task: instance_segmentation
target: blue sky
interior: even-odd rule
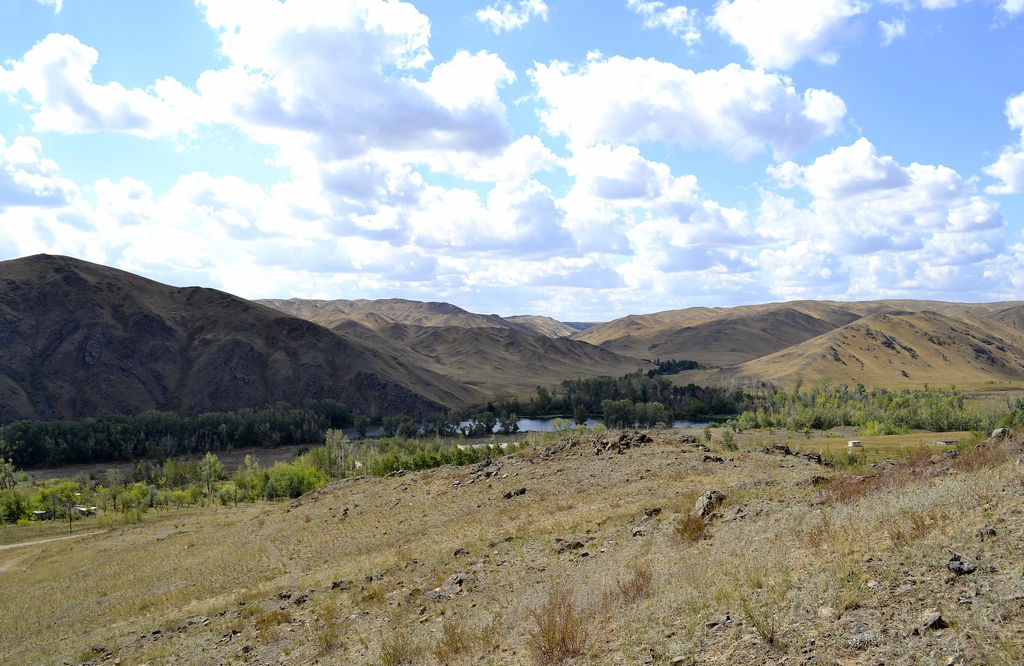
[[[901,297],[965,301],[1024,300],[1024,0],[727,0],[695,2],[544,0],[419,2],[279,0],[4,0],[0,16],[0,260],[44,252],[76,256],[175,284],[216,287],[248,298],[404,298],[447,301],[475,311],[592,320],[700,305],[721,306],[807,298],[849,300]]]

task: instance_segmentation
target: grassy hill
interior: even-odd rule
[[[705,451],[676,432],[581,437],[540,444],[487,464],[341,481],[285,505],[261,505],[149,514],[140,525],[91,517],[74,529],[98,532],[67,541],[41,541],[58,535],[36,526],[0,529],[0,543],[30,542],[0,551],[0,607],[18,611],[0,613],[0,661],[12,664],[57,663],[466,664],[646,664],[890,663],[1015,664],[1023,660],[1024,612],[1019,543],[1024,530],[1024,477],[1014,461],[1024,452],[1019,438],[993,442],[950,459],[925,448],[908,449],[905,459],[846,469],[828,468],[799,453],[811,440],[742,436],[740,451]],[[696,512],[701,495],[720,492],[702,520]]]

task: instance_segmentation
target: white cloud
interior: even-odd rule
[[[0,213],[11,207],[26,206],[41,208],[55,208],[65,206],[78,196],[78,189],[72,181],[59,177],[59,169],[56,163],[43,157],[41,143],[33,137],[16,137],[9,147],[4,137],[0,134]]]
[[[1007,14],[1014,15],[1024,13],[1024,0],[1001,0],[1000,6]]]
[[[881,21],[877,22],[882,35],[882,45],[886,47],[897,39],[906,35],[906,22],[902,19],[895,19],[891,22]]]
[[[194,94],[172,79],[161,79],[148,90],[128,89],[116,82],[99,85],[93,81],[92,70],[98,60],[98,52],[71,35],[51,34],[35,45],[19,60],[8,62],[9,68],[0,68],[0,90],[15,99],[22,92],[27,92],[34,130],[76,133],[112,131],[152,137],[190,131],[194,126],[198,100]]]
[[[54,7],[55,13],[60,13],[62,10],[63,0],[35,0],[40,4],[46,6],[50,6]]]
[[[539,17],[543,20],[547,19],[548,7],[543,0],[520,0],[517,7],[512,6],[509,2],[502,1],[491,5],[477,12],[476,16],[478,20],[488,26],[496,33],[523,28],[533,17]]]
[[[807,266],[796,272],[790,266],[803,266],[797,259],[807,253],[817,280],[833,280],[826,290],[834,297],[873,297],[914,293],[920,297],[958,291],[957,281],[973,277],[1002,253],[1006,222],[997,204],[974,193],[972,184],[948,167],[916,164],[901,166],[890,156],[881,156],[867,139],[862,138],[852,145],[839,148],[804,167],[790,162],[770,167],[768,171],[784,188],[801,188],[811,195],[810,203],[803,208],[793,200],[768,191],[762,194],[762,208],[756,224],[763,235],[779,239],[783,247],[764,250],[759,259],[771,272],[774,292],[785,297],[822,297],[828,295],[799,278]]]
[[[1001,181],[1000,184],[987,187],[985,191],[994,194],[1013,194],[1024,193],[1024,92],[1008,99],[1005,111],[1010,127],[1021,132],[1021,140],[1017,146],[1009,146],[1004,148],[996,162],[982,169],[986,174]]]
[[[697,73],[660,61],[613,57],[609,59],[593,59],[577,70],[564,63],[539,64],[529,73],[537,85],[539,97],[548,105],[540,115],[549,132],[567,135],[574,144],[590,145],[602,142],[629,143],[662,141],[688,148],[718,148],[737,160],[746,160],[768,149],[781,156],[801,151],[815,139],[835,132],[847,110],[841,98],[829,92],[810,89],[800,96],[787,80],[760,70],[749,70],[732,63],[721,69]]]
[[[639,0],[628,0],[626,6],[644,18],[643,26],[648,29],[663,28],[691,45],[701,40],[701,34],[698,24],[698,11],[681,5],[666,8],[665,3],[659,1]]]
[[[449,62],[435,66],[426,83],[404,73],[422,69],[432,57],[428,49],[429,20],[408,3],[368,0],[324,5],[313,0],[200,0],[210,24],[219,32],[223,51],[231,64],[223,70],[205,72],[197,85],[214,118],[238,126],[256,141],[277,147],[281,161],[296,170],[311,171],[337,161],[360,159],[375,151],[404,155],[406,160],[427,161],[445,151],[497,155],[511,143],[511,134],[497,90],[515,77],[495,54],[458,52]]]
[[[838,60],[838,55],[833,49],[834,42],[843,38],[850,29],[850,19],[867,11],[871,4],[858,0],[720,0],[716,5],[710,23],[733,41],[746,49],[750,62],[756,66],[771,69],[787,69],[803,58],[811,58],[830,65]]]

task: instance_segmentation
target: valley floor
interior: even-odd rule
[[[905,460],[838,469],[818,464],[812,448],[778,434],[740,442],[740,451],[707,450],[685,431],[574,437],[474,467],[441,469],[338,482],[291,503],[175,513],[73,540],[33,544],[0,552],[0,663],[184,664],[623,664],[1012,664],[1024,659],[1024,479],[1021,439],[992,440],[953,458],[922,449]],[[692,516],[703,496],[707,521]]]

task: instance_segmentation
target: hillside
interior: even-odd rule
[[[767,381],[790,387],[799,376],[808,379],[826,376],[838,383],[862,382],[869,386],[918,386],[924,383],[955,384],[991,381],[1024,381],[1024,334],[982,316],[965,314],[961,310],[962,319],[931,312],[912,312],[872,315],[794,346],[723,371],[723,378],[740,381]]]
[[[388,352],[409,366],[421,367],[447,377],[478,393],[478,401],[532,395],[537,385],[554,386],[565,380],[602,375],[620,376],[640,369],[647,370],[652,365],[582,341],[567,339],[567,334],[580,331],[547,317],[523,316],[505,319],[494,315],[476,315],[448,303],[424,303],[394,299],[367,301],[311,301],[291,299],[286,301],[258,301],[328,328],[343,337]]]
[[[571,323],[561,322],[550,317],[531,315],[518,315],[504,318],[508,321],[528,331],[549,337],[556,338],[569,337],[580,332],[584,329]]]
[[[733,365],[764,356],[800,343],[858,319],[859,315],[836,308],[830,304],[806,302],[723,308],[694,308],[642,316],[630,316],[589,329],[574,337],[635,358],[687,359],[713,366]]]
[[[453,326],[471,328],[520,328],[497,315],[481,315],[472,313],[451,304],[439,302],[423,302],[400,299],[356,300],[320,300],[290,299],[286,300],[264,299],[256,302],[330,328],[343,321],[361,316],[372,315],[394,322],[419,326]]]
[[[334,398],[363,413],[393,412],[422,413],[476,397],[472,391],[444,377],[419,368],[405,366],[397,359],[334,334],[320,326],[212,289],[171,287],[124,272],[70,258],[41,255],[0,263],[0,422],[21,419],[73,419],[103,413],[137,413],[148,410],[166,410],[186,414],[253,407],[282,401],[299,404],[308,399]]]
[[[0,614],[0,659],[3,663],[188,664],[489,664],[500,666],[551,664],[551,651],[564,649],[565,664],[707,664],[949,664],[961,666],[1022,663],[1023,612],[1019,538],[1024,531],[1024,479],[1014,462],[1024,450],[1019,439],[1002,440],[947,458],[920,447],[912,458],[838,470],[793,453],[803,436],[768,447],[746,439],[738,452],[703,449],[674,432],[587,436],[543,444],[487,463],[340,481],[288,503],[149,512],[140,523],[78,521],[75,541],[43,541],[36,526],[0,530],[9,547],[0,547],[0,607],[19,611]]]
[[[486,327],[474,328],[447,326],[414,326],[368,318],[364,316],[338,322],[331,330],[346,338],[359,340],[375,348],[384,349],[412,364],[429,369],[482,392],[489,400],[515,395],[532,395],[537,385],[554,386],[564,380],[601,375],[619,376],[641,369],[650,369],[650,365],[583,342],[545,336],[514,329]]]

